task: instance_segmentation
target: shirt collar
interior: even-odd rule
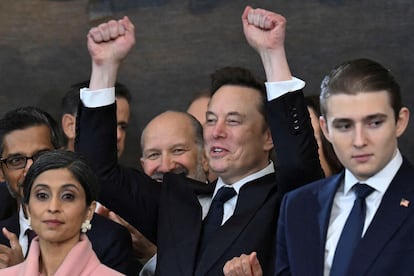
[[[382,194],[384,194],[401,165],[403,161],[402,156],[398,148],[395,155],[391,160],[384,168],[374,175],[363,182]],[[347,194],[352,188],[355,183],[361,182],[347,169],[345,170],[344,187],[344,194]]]
[[[28,223],[29,223],[28,219],[25,218],[23,210],[24,207],[22,206],[20,206],[19,211],[19,219],[20,231],[20,235],[25,235],[26,230],[31,228]]]
[[[251,181],[259,178],[271,173],[275,173],[274,165],[272,161],[270,161],[268,165],[266,167],[259,171],[255,173],[249,175],[230,185],[224,183],[221,177],[218,178],[217,182],[213,196],[214,197],[219,188],[224,187],[222,186],[232,187],[234,188],[237,194],[239,194],[239,191],[243,185]]]

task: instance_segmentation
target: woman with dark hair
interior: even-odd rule
[[[67,151],[57,150],[42,154],[33,164],[30,168],[23,183],[24,203],[29,219],[31,228],[38,235],[33,240],[26,260],[22,263],[2,270],[0,275],[97,275],[101,276],[123,275],[100,263],[93,250],[90,242],[84,233],[91,229],[90,221],[94,213],[98,191],[97,180],[92,170],[79,154]]]
[[[312,125],[314,129],[315,138],[319,147],[318,152],[321,165],[326,177],[327,177],[340,172],[343,168],[342,164],[339,161],[330,142],[324,136],[319,125],[319,117],[321,116],[319,104],[319,97],[316,95],[305,96],[305,103],[307,106],[310,116]]]

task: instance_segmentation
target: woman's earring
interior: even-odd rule
[[[82,223],[81,230],[82,233],[85,233],[92,228],[92,226],[90,222],[90,220],[84,220],[86,221]]]
[[[31,229],[31,218],[29,215],[28,220],[28,225]]]

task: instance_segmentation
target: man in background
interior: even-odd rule
[[[187,113],[191,114],[193,116],[200,122],[202,126],[204,126],[206,121],[206,114],[208,106],[211,96],[211,92],[208,90],[203,90],[196,94],[195,94],[189,105],[187,109]],[[211,182],[217,179],[217,177],[212,170],[208,170],[208,180]]]
[[[63,134],[64,147],[69,150],[74,151],[74,141],[76,134],[76,116],[79,105],[79,89],[86,86],[89,84],[89,80],[72,85],[70,89],[65,94],[61,101],[61,108],[62,112],[61,119],[61,126]],[[118,158],[120,158],[125,148],[126,134],[130,118],[130,104],[132,97],[128,88],[123,83],[116,82],[115,87],[115,93],[117,109],[117,146]]]

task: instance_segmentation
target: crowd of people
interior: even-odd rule
[[[48,113],[35,107],[20,107],[7,112],[0,120],[1,187],[0,216],[0,275],[249,275],[413,275],[411,247],[414,230],[414,216],[410,202],[414,192],[410,184],[414,169],[398,148],[398,139],[408,126],[409,110],[402,103],[399,86],[390,71],[375,61],[364,58],[346,61],[332,70],[322,82],[320,95],[304,97],[304,82],[291,74],[285,51],[286,19],[279,13],[247,6],[242,15],[242,26],[247,43],[260,55],[266,77],[265,82],[243,67],[222,67],[211,74],[211,88],[194,96],[186,112],[170,109],[154,117],[144,128],[140,140],[142,169],[121,166],[118,160],[125,149],[125,137],[130,115],[131,92],[117,81],[118,70],[135,44],[135,27],[128,17],[109,21],[91,29],[86,38],[92,65],[90,79],[72,86],[62,99],[61,128]],[[144,101],[138,94],[133,100]]]

